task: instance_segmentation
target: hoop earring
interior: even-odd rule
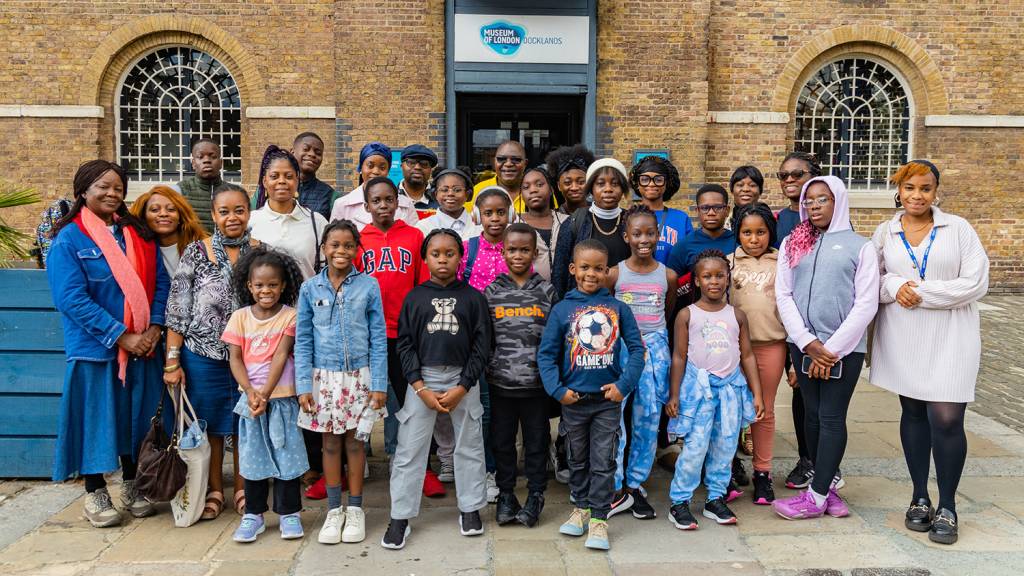
[[[899,193],[898,192],[894,194],[894,203],[896,208],[902,208],[902,204],[899,197]]]

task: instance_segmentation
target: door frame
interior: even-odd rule
[[[589,59],[587,65],[545,64],[495,64],[459,63],[458,71],[454,59],[454,40],[455,0],[445,0],[445,44],[446,122],[445,163],[450,169],[457,166],[457,93],[504,94],[516,94],[585,95],[582,122],[582,143],[592,150],[596,149],[596,134],[597,0],[585,0],[586,9],[544,8],[531,6],[514,9],[518,15],[584,15],[589,17]],[[459,13],[509,13],[507,2],[476,0],[459,7]],[[457,72],[472,79],[457,82]]]

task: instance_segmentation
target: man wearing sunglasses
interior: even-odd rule
[[[399,193],[407,196],[411,199],[420,219],[428,217],[438,209],[438,202],[429,194],[428,187],[433,168],[437,165],[438,161],[436,154],[429,148],[420,144],[413,144],[404,148],[401,154],[401,167],[403,174],[403,179],[399,185]]]
[[[525,206],[521,194],[521,185],[527,166],[526,152],[524,147],[520,142],[513,140],[507,140],[498,145],[493,162],[495,177],[483,181],[474,186],[474,192],[473,199],[465,205],[472,212],[476,194],[487,187],[497,185],[506,189],[513,201],[513,208],[517,214],[525,211]]]

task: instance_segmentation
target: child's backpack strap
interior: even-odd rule
[[[473,267],[479,251],[480,241],[479,235],[475,237],[470,238],[468,242],[467,257],[466,265],[463,272],[462,279],[463,281],[468,282],[472,275]]]
[[[580,240],[580,234],[583,226],[589,213],[589,208],[581,207],[574,212],[570,217],[571,221],[572,234],[574,239],[577,244]]]

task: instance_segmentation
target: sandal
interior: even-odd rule
[[[245,492],[243,488],[243,490],[236,490],[234,493],[234,503],[235,511],[240,515],[245,515],[246,503]]]
[[[217,518],[220,514],[222,510],[224,502],[223,492],[217,491],[209,491],[206,495],[205,505],[201,516],[201,520],[212,520]]]

